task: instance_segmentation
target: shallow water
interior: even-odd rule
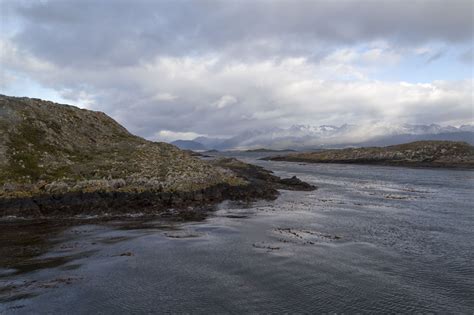
[[[191,223],[135,220],[65,226],[55,223],[8,225],[3,222],[1,244],[16,258],[0,260],[0,313],[58,313],[62,314],[176,312],[198,313],[287,312],[311,313],[318,312],[419,312],[474,313],[474,196],[474,171],[417,169],[353,165],[314,164],[256,161],[253,153],[239,158],[273,169],[278,176],[297,176],[320,187],[316,192],[283,192],[279,199],[271,202],[263,201],[250,204],[224,203],[204,221]]]

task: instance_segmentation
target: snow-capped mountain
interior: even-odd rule
[[[360,146],[375,145],[380,146],[397,144],[420,140],[442,140],[465,141],[474,145],[474,125],[464,125],[459,127],[447,126],[442,126],[435,124],[426,125],[392,124],[379,122],[368,125],[345,124],[340,126],[326,125],[317,126],[311,125],[294,125],[288,128],[270,128],[247,131],[230,138],[220,138],[198,137],[192,141],[203,144],[206,148],[222,150],[267,148],[272,149],[306,149],[326,147]]]

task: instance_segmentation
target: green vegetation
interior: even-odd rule
[[[0,96],[0,197],[39,194],[51,191],[65,192],[70,191],[116,191],[186,191],[203,189],[219,183],[235,185],[245,184],[244,180],[237,178],[234,174],[219,167],[215,167],[188,154],[169,144],[151,142],[131,134],[124,128],[104,113],[85,110],[66,105],[61,105],[35,99]]]

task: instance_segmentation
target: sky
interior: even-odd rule
[[[421,124],[460,125],[473,123],[474,1],[465,0],[362,0],[358,1],[340,0],[242,0],[238,1],[178,0],[163,1],[115,0],[48,1],[0,0],[0,94],[40,98],[105,112],[134,133],[151,140],[170,141],[178,139],[192,139],[197,136],[228,137],[249,130],[276,127],[289,127],[295,124],[326,125],[387,123],[394,124]]]

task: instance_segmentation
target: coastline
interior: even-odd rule
[[[313,152],[306,152],[262,158],[262,160],[314,163],[358,164],[365,165],[396,166],[422,168],[447,168],[474,169],[474,147],[465,142],[435,141],[418,141],[409,143],[402,144],[384,147],[367,147],[357,148],[335,149]]]
[[[427,162],[409,161],[390,161],[368,160],[318,160],[299,158],[295,158],[287,156],[279,156],[275,157],[264,157],[259,160],[272,161],[292,162],[301,163],[324,164],[347,164],[366,165],[383,166],[402,167],[415,168],[438,169],[466,170],[474,170],[474,164],[438,163]]]
[[[0,217],[45,218],[63,218],[81,215],[97,215],[109,213],[114,215],[139,213],[146,214],[170,214],[169,209],[180,209],[177,214],[180,217],[192,212],[188,208],[196,209],[218,203],[225,200],[238,200],[275,199],[279,194],[274,188],[251,185],[233,186],[226,184],[218,184],[205,189],[186,192],[150,192],[133,193],[113,191],[79,192],[71,192],[63,194],[44,194],[36,196],[19,198],[8,198],[0,199]]]
[[[63,219],[72,218],[79,215],[83,216],[108,215],[112,216],[141,215],[150,215],[175,218],[181,220],[191,220],[201,217],[206,210],[219,203],[226,200],[244,201],[267,200],[275,200],[279,194],[278,189],[311,191],[317,188],[294,177],[283,179],[274,175],[269,171],[263,168],[245,163],[235,159],[218,159],[210,163],[231,171],[247,184],[233,185],[226,183],[220,183],[201,189],[185,191],[155,191],[127,192],[115,190],[99,190],[91,192],[76,191],[61,193],[45,193],[22,197],[0,198],[0,218],[34,218],[41,219],[54,218]]]

